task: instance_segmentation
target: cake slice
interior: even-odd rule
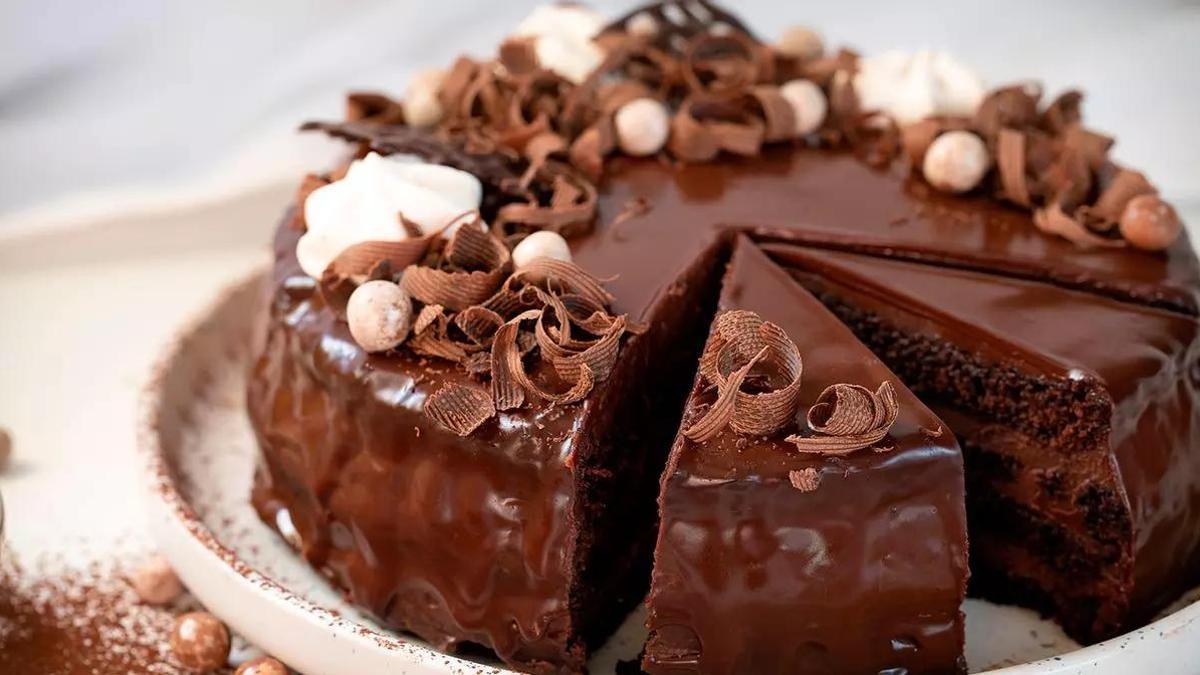
[[[837,314],[918,393],[933,404],[962,442],[966,457],[972,549],[973,589],[990,598],[1030,605],[1053,614],[1076,640],[1090,642],[1112,636],[1149,618],[1197,580],[1200,486],[1194,481],[1200,466],[1200,415],[1197,411],[1197,322],[1191,317],[1031,281],[878,259],[847,253],[773,244],[766,249]]]
[[[726,319],[748,311],[778,326],[796,346],[803,363],[797,405],[782,428],[771,434],[740,433],[731,425],[697,441],[695,430],[710,420],[717,395],[704,372],[697,376],[661,485],[661,520],[648,605],[650,635],[642,667],[651,673],[961,672],[964,629],[960,609],[968,575],[962,458],[951,432],[835,316],[745,238],[739,238],[725,277],[718,314],[705,359],[712,358]],[[846,448],[844,439],[813,434],[802,420],[821,421],[810,409],[830,385],[859,385],[877,393],[890,386],[897,407],[893,426],[873,441]],[[785,370],[755,367],[742,391],[778,387],[787,378]]]

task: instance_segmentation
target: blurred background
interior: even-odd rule
[[[0,238],[115,212],[149,200],[210,198],[294,178],[330,153],[328,141],[296,135],[295,127],[305,119],[337,117],[342,113],[342,93],[349,88],[376,88],[399,95],[416,68],[449,62],[459,52],[487,53],[536,3],[531,0],[415,2],[410,0],[124,0],[112,3],[81,0],[0,0],[0,199]],[[1053,92],[1071,85],[1085,89],[1088,124],[1118,137],[1117,157],[1146,173],[1187,215],[1200,203],[1200,150],[1195,129],[1200,110],[1200,0],[1010,0],[1004,3],[955,0],[910,0],[906,2],[736,2],[735,6],[764,37],[773,38],[788,24],[802,23],[823,31],[828,45],[849,45],[867,52],[925,47],[945,49],[975,67],[992,84],[1036,76]],[[637,3],[599,0],[592,3],[613,16]]]

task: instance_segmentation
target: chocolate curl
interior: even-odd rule
[[[560,318],[560,338],[556,340],[550,334],[544,323],[545,315],[544,311],[535,328],[535,335],[543,360],[547,361],[564,381],[574,383],[580,379],[582,369],[586,368],[596,381],[602,381],[608,378],[615,364],[620,345],[620,340],[625,331],[625,318],[619,315],[596,341],[575,341],[570,339],[569,328],[569,319]]]
[[[1027,208],[1032,206],[1026,169],[1026,134],[1012,129],[1001,129],[996,140],[996,163],[1001,185],[1000,197]]]
[[[744,156],[753,156],[759,153],[766,134],[764,122],[747,114],[743,105],[737,99],[711,100],[689,98],[682,103],[672,120],[672,132],[667,147],[677,157],[685,161],[708,161],[722,150]]]
[[[441,305],[457,312],[481,303],[493,296],[504,280],[510,258],[509,248],[493,236],[479,229],[480,220],[461,224],[448,241],[444,253],[445,262],[457,269],[448,270],[411,264],[406,267],[400,282],[402,287],[415,299],[428,305]]]
[[[768,348],[764,346],[741,367],[731,372],[725,380],[718,385],[718,398],[701,419],[683,432],[686,437],[696,442],[706,442],[721,432],[731,421],[736,409],[737,394],[751,369],[767,356]]]
[[[597,190],[592,183],[576,175],[567,166],[557,162],[547,162],[543,171],[554,175],[552,193],[549,204],[544,205],[534,201],[506,205],[500,209],[493,224],[493,232],[503,233],[515,226],[528,230],[551,230],[568,237],[590,229],[595,219],[598,197]]]
[[[496,332],[505,322],[504,318],[497,313],[481,305],[475,305],[455,314],[452,323],[472,342],[483,347],[490,347]]]
[[[722,35],[702,33],[689,40],[682,63],[682,73],[684,81],[693,94],[716,98],[729,97],[745,91],[759,81],[766,64],[754,41],[743,33],[732,32]]]
[[[712,429],[722,418],[738,433],[748,435],[767,435],[775,432],[791,422],[794,416],[801,383],[802,361],[797,347],[780,327],[764,320],[753,311],[735,310],[723,313],[714,323],[712,334],[700,361],[700,373],[709,382],[718,386],[720,408],[714,403],[717,416],[695,427],[695,433],[684,432],[694,440],[701,440],[700,435],[714,436],[724,425]],[[750,366],[760,360],[767,364],[785,380],[781,386],[764,383],[765,392],[752,393],[740,390]],[[734,385],[734,375],[743,368],[745,372]],[[721,401],[722,395],[731,399],[728,403]],[[731,406],[728,413],[724,412],[726,406]]]
[[[413,324],[413,335],[408,340],[406,344],[414,353],[455,362],[461,362],[469,355],[465,348],[448,337],[448,318],[445,314],[445,308],[440,305],[427,305],[422,308]]]
[[[1082,93],[1076,90],[1069,90],[1059,95],[1042,113],[1040,122],[1042,127],[1053,133],[1061,133],[1071,127],[1077,126],[1082,123]]]
[[[594,306],[609,307],[615,298],[601,285],[601,280],[587,272],[574,263],[550,258],[538,258],[512,275],[515,279],[543,285],[547,288],[563,288],[564,292],[576,294]]]
[[[615,130],[611,118],[606,116],[602,118],[579,135],[571,145],[569,152],[570,163],[590,179],[594,181],[598,180],[603,172],[604,158],[616,148]]]
[[[796,128],[795,112],[792,106],[782,95],[777,87],[764,85],[760,85],[752,88],[749,93],[760,109],[762,118],[765,124],[763,140],[767,142],[777,142],[789,140],[794,136]]]
[[[497,413],[490,394],[481,388],[457,384],[447,384],[427,399],[423,408],[426,415],[445,428],[462,437],[468,436],[482,424]]]
[[[884,381],[875,392],[859,385],[841,383],[829,386],[819,396],[816,403],[809,410],[807,417],[808,425],[816,435],[804,437],[792,434],[786,440],[794,444],[800,452],[842,455],[873,445],[883,439],[888,433],[898,417],[899,406],[893,385],[888,381]]]
[[[714,159],[721,150],[715,134],[708,126],[695,119],[685,106],[681,106],[672,118],[670,135],[667,146],[673,156],[686,162],[706,162]]]
[[[1102,237],[1092,232],[1084,225],[1064,212],[1060,204],[1056,202],[1035,211],[1033,215],[1033,221],[1036,227],[1043,232],[1061,237],[1070,241],[1083,248],[1099,247],[1104,248],[1120,248],[1125,246],[1125,242],[1121,240]]]
[[[383,94],[375,92],[353,92],[347,95],[345,119],[349,122],[360,122],[384,125],[398,125],[404,122],[403,110],[400,103]]]
[[[995,137],[1002,128],[1019,128],[1035,126],[1039,120],[1038,109],[1038,102],[1041,97],[1041,90],[1039,86],[1031,84],[1020,84],[997,89],[987,95],[977,108],[974,119],[974,127],[987,138]]]
[[[417,238],[410,238],[398,241],[366,241],[352,245],[337,255],[325,272],[360,283],[364,281],[368,272],[381,262],[386,262],[395,270],[402,270],[423,260],[429,249],[433,236],[424,236]]]
[[[519,408],[525,401],[523,380],[529,379],[525,376],[521,353],[517,345],[517,335],[522,321],[538,319],[541,315],[541,309],[524,311],[503,325],[496,331],[491,350],[492,394],[496,409],[502,411]]]
[[[498,61],[510,75],[516,76],[527,75],[539,67],[534,41],[532,37],[520,37],[514,38],[510,37],[502,42],[498,51]]]

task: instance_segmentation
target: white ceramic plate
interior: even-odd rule
[[[256,445],[244,411],[243,386],[251,334],[250,321],[260,297],[258,276],[229,289],[174,342],[161,360],[144,395],[141,439],[153,476],[150,500],[152,533],[194,595],[249,640],[309,675],[381,673],[502,673],[498,665],[467,661],[434,651],[419,640],[386,632],[347,604],[272,531],[259,521],[248,502]],[[974,671],[1033,674],[1154,672],[1158,675],[1195,673],[1200,657],[1200,604],[1192,604],[1136,632],[1081,650],[1055,626],[1025,610],[970,600],[966,604],[968,661]],[[611,674],[617,660],[635,658],[644,637],[641,614],[636,612],[591,664],[592,673]]]

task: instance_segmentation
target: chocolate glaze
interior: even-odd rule
[[[1020,461],[1031,472],[1062,471],[1077,496],[1094,485],[1115,488],[1115,505],[1129,525],[1120,544],[1125,554],[1102,572],[1120,583],[1109,588],[1114,615],[1107,625],[1076,629],[1087,641],[1105,637],[1149,617],[1195,580],[1200,547],[1200,392],[1197,388],[1200,363],[1197,320],[1170,311],[1140,306],[1046,284],[957,270],[944,270],[838,252],[806,250],[784,244],[766,247],[777,260],[797,267],[797,275],[815,290],[825,291],[914,335],[930,335],[984,356],[984,361],[1016,365],[1037,377],[1082,382],[1109,402],[1097,424],[1104,430],[1095,447],[1073,447],[1062,453],[1032,438],[1012,438],[1021,428],[997,429],[961,413],[949,419],[956,432]],[[1014,499],[1043,511],[1070,531],[1093,536],[1100,525],[1051,505],[1028,484],[1023,492],[1010,487],[997,488]],[[935,398],[942,393],[936,384],[927,384],[921,389]],[[1006,483],[1003,476],[994,476],[992,483]],[[983,529],[972,531],[982,541]]]
[[[744,238],[739,241],[725,279],[720,309],[748,309],[781,326],[797,344],[804,360],[801,401],[810,404],[829,384],[847,382],[875,388],[884,379],[896,383],[901,415],[878,453],[870,447],[839,458],[805,454],[783,440],[784,432],[768,438],[742,436],[728,429],[703,444],[677,437],[660,496],[662,521],[648,606],[650,635],[643,666],[651,673],[956,672],[962,668],[963,625],[959,607],[965,591],[967,568],[962,459],[952,433],[933,434],[944,426],[874,355],[816,300]],[[684,425],[701,415],[714,396],[699,377],[684,415]],[[816,491],[802,492],[789,484],[789,471],[815,468],[822,478]]]
[[[1127,250],[1086,251],[1035,231],[1027,215],[981,198],[942,197],[897,170],[878,171],[843,153],[789,146],[770,148],[761,157],[679,167],[654,160],[612,159],[601,192],[595,231],[570,242],[577,263],[599,276],[618,275],[608,286],[616,297],[614,309],[650,323],[650,333],[626,340],[615,375],[582,404],[555,409],[538,406],[502,415],[465,440],[439,429],[420,413],[421,403],[443,384],[466,377],[453,367],[407,354],[365,355],[314,293],[314,283],[299,271],[294,256],[295,230],[280,227],[266,347],[250,379],[249,407],[264,455],[254,501],[268,523],[285,509],[296,524],[305,555],[362,605],[391,625],[417,633],[443,648],[474,641],[490,647],[515,668],[578,670],[586,643],[597,643],[646,584],[640,577],[655,527],[650,492],[681,410],[678,405],[695,362],[691,349],[730,230],[747,229],[761,241],[786,239],[1022,277],[1037,277],[1130,301],[1195,313],[1200,274],[1186,238],[1161,255]],[[627,514],[596,506],[626,484],[633,494]],[[616,557],[609,579],[585,573],[597,551]],[[1152,465],[1142,481],[1191,482]],[[644,213],[610,224],[638,197],[651,207]],[[1152,427],[1161,411],[1153,408],[1130,424]],[[620,538],[603,531],[606,522],[621,520]]]

